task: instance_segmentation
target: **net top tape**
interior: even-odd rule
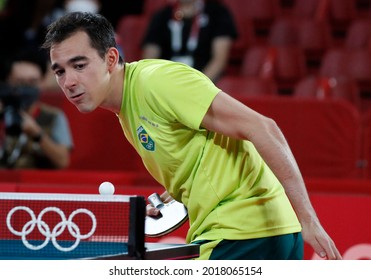
[[[103,202],[129,202],[131,197],[138,197],[135,195],[111,195],[89,194],[73,194],[51,193],[32,193],[10,192],[0,192],[0,200],[31,200],[54,201],[80,201]]]

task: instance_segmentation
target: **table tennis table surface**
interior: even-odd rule
[[[146,250],[145,255],[145,260],[180,260],[197,258],[199,255],[199,245],[195,244],[179,244],[157,243],[145,243]],[[134,259],[133,257],[129,257],[126,253],[124,254],[117,254],[113,255],[99,256],[93,259],[108,260]]]
[[[24,247],[24,245],[21,240],[0,240],[0,259],[25,260],[58,260],[67,259],[110,260],[133,260],[138,259],[134,256],[128,256],[128,245],[124,242],[94,242],[92,241],[82,242],[72,251],[66,253],[58,250],[50,243],[44,248],[40,250],[30,250]],[[146,251],[145,249],[144,259],[149,260],[180,260],[197,258],[199,255],[199,245],[195,244],[180,244],[158,243],[147,242],[145,245]],[[59,245],[63,247],[68,247],[73,243],[70,241],[60,241]]]

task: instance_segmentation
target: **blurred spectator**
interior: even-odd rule
[[[22,50],[33,50],[38,51],[43,39],[46,28],[49,24],[64,14],[63,0],[10,0],[6,2],[0,15],[0,43],[1,47],[0,58],[2,62]],[[45,61],[48,61],[48,56],[43,54]],[[51,87],[56,88],[53,83]],[[43,87],[42,83],[39,87]]]
[[[211,80],[216,81],[222,75],[229,60],[229,54],[233,41],[237,36],[237,31],[235,23],[231,13],[223,4],[215,0],[174,0],[154,14],[150,22],[143,41],[143,58],[159,58],[182,62],[187,64],[201,71],[208,76]]]
[[[20,48],[31,47],[38,48],[42,41],[46,27],[49,24],[63,14],[63,0],[10,0],[6,2],[0,15],[0,36],[2,51],[8,51],[15,54]]]
[[[35,2],[31,19],[23,35],[26,46],[30,48],[38,48],[42,43],[46,30],[47,26],[53,22],[67,12],[84,11],[98,13],[100,9],[100,0],[47,0],[49,1],[41,0],[31,0]]]
[[[73,145],[68,122],[64,114],[61,110],[42,103],[39,99],[40,92],[39,86],[46,71],[46,66],[44,58],[38,53],[26,51],[20,53],[3,65],[5,69],[0,91],[0,136],[2,136],[0,140],[0,168],[38,168],[55,169],[68,167],[70,159],[70,152]]]
[[[101,7],[100,0],[12,0],[6,2],[3,10],[0,15],[0,39],[1,49],[0,60],[6,59],[6,56],[17,53],[18,51],[26,49],[38,50],[43,41],[47,26],[67,12],[80,11],[95,12],[99,12]],[[54,77],[48,72],[43,82],[40,86],[42,90],[59,90]],[[48,60],[48,56],[44,54],[46,62]]]
[[[49,1],[41,0],[36,0],[34,9],[33,16],[30,23],[25,31],[23,35],[24,37],[25,45],[29,48],[39,49],[39,45],[40,46],[46,31],[47,26],[54,21],[64,14],[64,9],[62,0],[47,0]]]

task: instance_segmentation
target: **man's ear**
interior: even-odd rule
[[[119,60],[119,52],[116,48],[112,47],[107,51],[106,58],[107,64],[109,71],[112,71],[115,67],[117,64]]]

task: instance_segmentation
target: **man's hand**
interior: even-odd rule
[[[336,247],[333,241],[326,232],[321,225],[318,220],[302,223],[302,233],[304,241],[308,243],[321,258],[325,258],[329,260],[338,260],[343,259]]]
[[[155,216],[159,215],[160,211],[160,210],[156,208],[151,204],[147,204],[146,209],[146,215],[149,216],[155,217]]]
[[[146,213],[148,216],[152,216],[152,217],[156,216],[160,214],[160,210],[155,207],[151,204],[147,204],[146,209]],[[167,203],[174,199],[165,191],[165,192],[160,195],[161,200],[163,203]]]

